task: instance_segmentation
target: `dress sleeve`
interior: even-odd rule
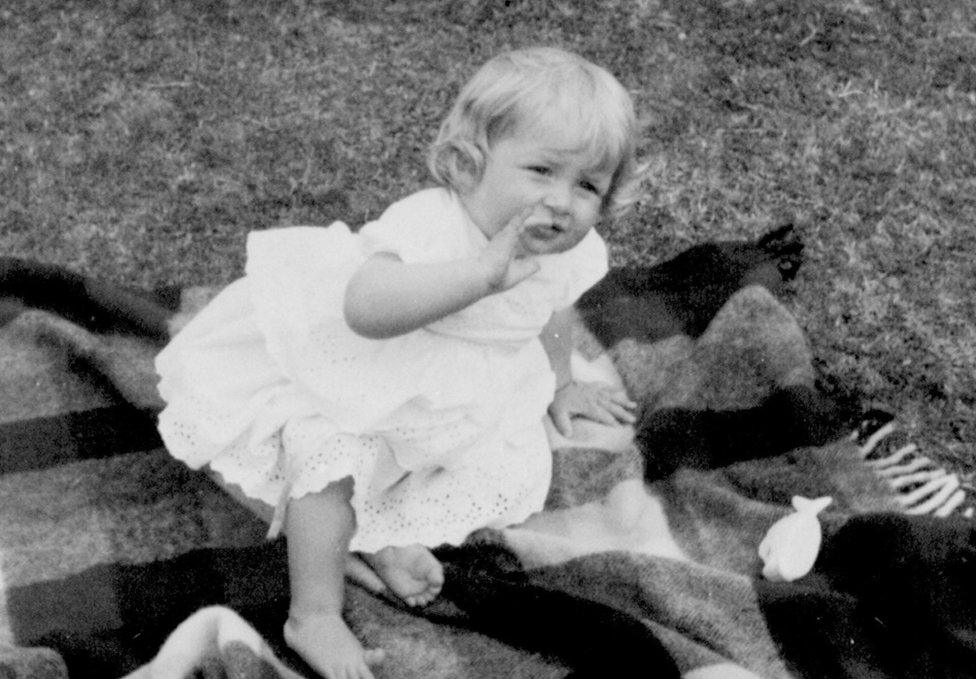
[[[389,206],[379,218],[364,225],[358,232],[364,254],[368,256],[379,253],[395,254],[404,263],[432,262],[442,258],[445,245],[443,229],[449,218],[445,211],[451,208],[441,190],[430,189],[416,193]]]
[[[562,276],[564,281],[560,296],[557,297],[555,306],[557,310],[570,307],[591,287],[604,277],[608,271],[608,252],[604,241],[595,230],[591,229],[584,239],[571,250],[561,255]]]

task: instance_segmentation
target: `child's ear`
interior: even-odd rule
[[[481,169],[474,159],[465,156],[458,158],[457,169],[457,173],[455,179],[460,193],[466,193],[474,189],[480,181],[481,175]]]

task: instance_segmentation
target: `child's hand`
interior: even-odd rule
[[[534,206],[524,210],[511,219],[499,232],[492,237],[486,247],[479,256],[478,260],[485,270],[490,293],[502,292],[516,285],[538,271],[539,265],[535,260],[525,257],[520,245],[520,234],[525,227],[525,223],[534,210]]]
[[[571,381],[557,390],[549,409],[549,413],[558,432],[569,439],[573,437],[572,416],[577,415],[611,426],[634,423],[636,419],[633,411],[638,405],[630,399],[623,390],[604,384]]]

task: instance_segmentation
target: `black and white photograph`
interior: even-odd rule
[[[0,678],[14,679],[976,679],[976,3],[957,0],[4,0],[0,5]]]

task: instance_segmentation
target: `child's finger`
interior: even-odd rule
[[[632,409],[637,407],[637,403],[630,399],[626,391],[616,386],[601,382],[585,383],[597,396],[603,400],[612,402],[627,408]]]
[[[604,382],[594,382],[589,384],[597,391],[611,398],[616,401],[622,402],[631,402],[627,393],[623,388]]]
[[[489,240],[488,249],[506,261],[510,261],[520,258],[522,254],[520,245],[522,232],[526,221],[533,212],[533,208],[525,208],[513,217]]]
[[[588,419],[610,426],[617,426],[618,420],[607,406],[593,404],[584,413],[579,413]]]
[[[629,410],[634,410],[638,404],[630,398],[624,390],[614,389],[608,392],[609,399],[615,404]]]
[[[621,398],[619,390],[600,387],[593,391],[587,401],[585,411],[580,413],[589,419],[613,426],[623,423],[630,424],[637,420],[628,404],[633,403],[624,396],[622,402],[617,402]]]
[[[608,404],[610,405],[605,406],[607,411],[615,418],[616,423],[632,424],[636,421],[636,417],[631,410],[621,405],[614,403]]]
[[[522,210],[512,217],[499,232],[498,236],[505,234],[506,237],[517,239],[522,230],[524,229],[526,222],[535,210],[535,206],[530,206]]]
[[[558,433],[567,438],[572,438],[573,434],[573,428],[570,413],[565,410],[561,410],[552,414],[552,420]]]

